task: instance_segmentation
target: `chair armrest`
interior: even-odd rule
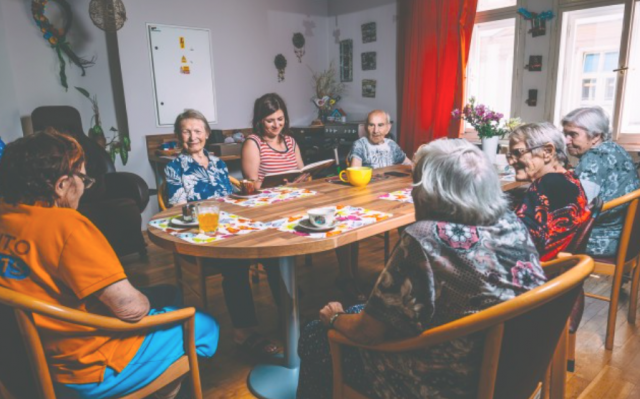
[[[116,172],[114,173],[109,173],[104,175],[104,179],[106,187],[106,197],[110,199],[121,198],[128,198],[134,200],[141,213],[145,209],[149,201],[149,189],[147,183],[139,176],[135,174],[126,172]]]

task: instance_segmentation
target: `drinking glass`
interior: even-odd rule
[[[220,209],[218,205],[213,203],[203,203],[199,204],[198,203],[197,214],[199,226],[199,232],[202,234],[211,234],[216,232],[218,227],[219,221],[219,217]]]

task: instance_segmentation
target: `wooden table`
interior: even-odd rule
[[[295,256],[316,253],[329,250],[407,225],[415,221],[414,205],[410,203],[378,199],[383,194],[411,187],[410,166],[393,166],[375,171],[375,175],[390,171],[406,172],[407,177],[389,177],[360,188],[330,183],[322,179],[297,185],[318,192],[313,196],[254,208],[244,207],[233,204],[221,203],[221,210],[261,222],[266,222],[303,213],[312,208],[336,205],[355,206],[390,213],[394,216],[385,220],[325,239],[313,239],[271,229],[265,230],[202,245],[192,244],[151,226],[148,231],[151,241],[161,247],[179,254],[210,258],[239,259],[279,258],[280,271],[283,281],[281,292],[282,313],[285,321],[285,337],[284,360],[282,365],[258,365],[251,372],[248,379],[248,386],[252,393],[260,398],[275,399],[295,398],[297,386],[300,360],[297,353],[300,325],[295,270]],[[156,215],[154,219],[177,215],[180,209],[169,209]],[[517,182],[503,183],[503,190],[509,190],[522,184]]]

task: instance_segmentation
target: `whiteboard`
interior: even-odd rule
[[[209,122],[213,124],[217,123],[217,111],[213,70],[213,62],[210,44],[210,29],[182,27],[159,24],[147,23],[147,29],[151,63],[157,126],[172,126],[177,116],[188,108],[193,108],[203,113]]]

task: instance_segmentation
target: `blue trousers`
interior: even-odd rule
[[[184,354],[183,331],[181,323],[150,331],[130,363],[119,373],[107,366],[102,383],[74,384],[56,384],[56,393],[59,398],[82,399],[96,399],[116,397],[132,393],[154,381],[160,375],[172,364]],[[215,354],[219,339],[219,326],[216,320],[204,312],[196,311],[195,320],[195,331],[196,351],[199,356],[210,358]],[[155,300],[154,296],[158,291],[151,292],[141,291],[149,297],[152,308],[148,315],[159,314],[179,309],[177,306],[165,306],[159,309],[155,305],[173,301],[173,291],[165,286],[157,287],[165,291]]]

